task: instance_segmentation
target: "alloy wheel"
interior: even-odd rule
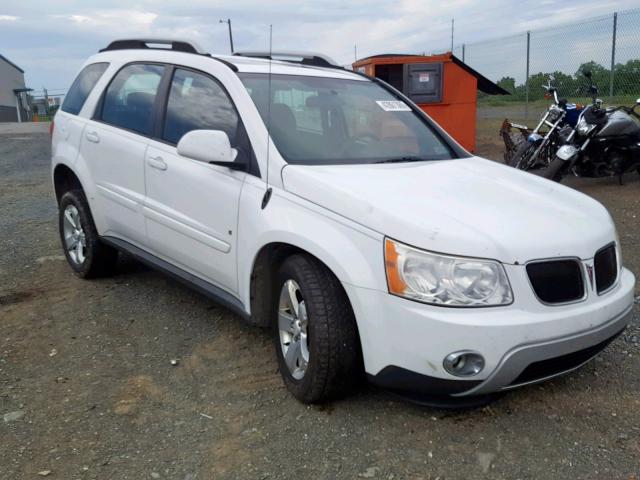
[[[63,231],[65,246],[70,259],[77,265],[82,265],[86,258],[86,236],[81,223],[79,211],[74,204],[68,204],[64,211]]]
[[[290,279],[284,282],[280,294],[278,314],[278,326],[280,342],[285,363],[294,379],[300,380],[304,377],[309,363],[308,332],[308,317],[306,305],[299,286],[295,280]]]

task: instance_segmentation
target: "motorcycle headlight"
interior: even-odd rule
[[[429,304],[445,306],[470,307],[507,305],[513,303],[513,294],[503,266],[498,262],[490,260],[469,258],[438,254],[417,249],[386,238],[385,243],[385,264],[389,293]]]
[[[549,112],[549,120],[553,122],[554,122],[564,114],[564,110],[554,105],[554,106],[550,107]]]
[[[581,135],[584,136],[588,135],[591,131],[596,125],[591,124],[587,123],[585,119],[581,118],[576,127],[577,132]]]
[[[560,147],[556,153],[556,156],[565,161],[570,160],[577,152],[578,154],[578,149],[572,145],[564,145]]]

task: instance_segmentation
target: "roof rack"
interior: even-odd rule
[[[240,51],[233,54],[235,56],[258,58],[284,61],[298,64],[315,66],[337,68],[342,68],[331,58],[323,54],[313,52],[283,51],[276,51],[272,52],[266,51]]]
[[[149,38],[121,39],[113,41],[105,48],[98,50],[101,52],[126,49],[160,49],[199,54],[205,54],[204,50],[196,43],[191,41],[176,39],[168,39],[147,37]]]

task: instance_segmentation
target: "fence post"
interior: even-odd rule
[[[465,45],[463,42],[462,47],[462,60],[464,64],[465,62]]]
[[[609,93],[610,98],[613,98],[614,82],[615,59],[616,47],[617,23],[617,12],[614,12],[613,19],[613,25],[612,46],[611,63]]]
[[[529,90],[529,84],[530,62],[530,31],[527,31],[526,42],[526,68],[525,91],[525,118],[528,118]]]

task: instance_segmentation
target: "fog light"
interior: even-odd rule
[[[468,377],[473,376],[481,372],[484,367],[484,358],[479,353],[471,351],[461,351],[449,354],[443,361],[443,365],[446,371],[452,375],[462,377]]]

